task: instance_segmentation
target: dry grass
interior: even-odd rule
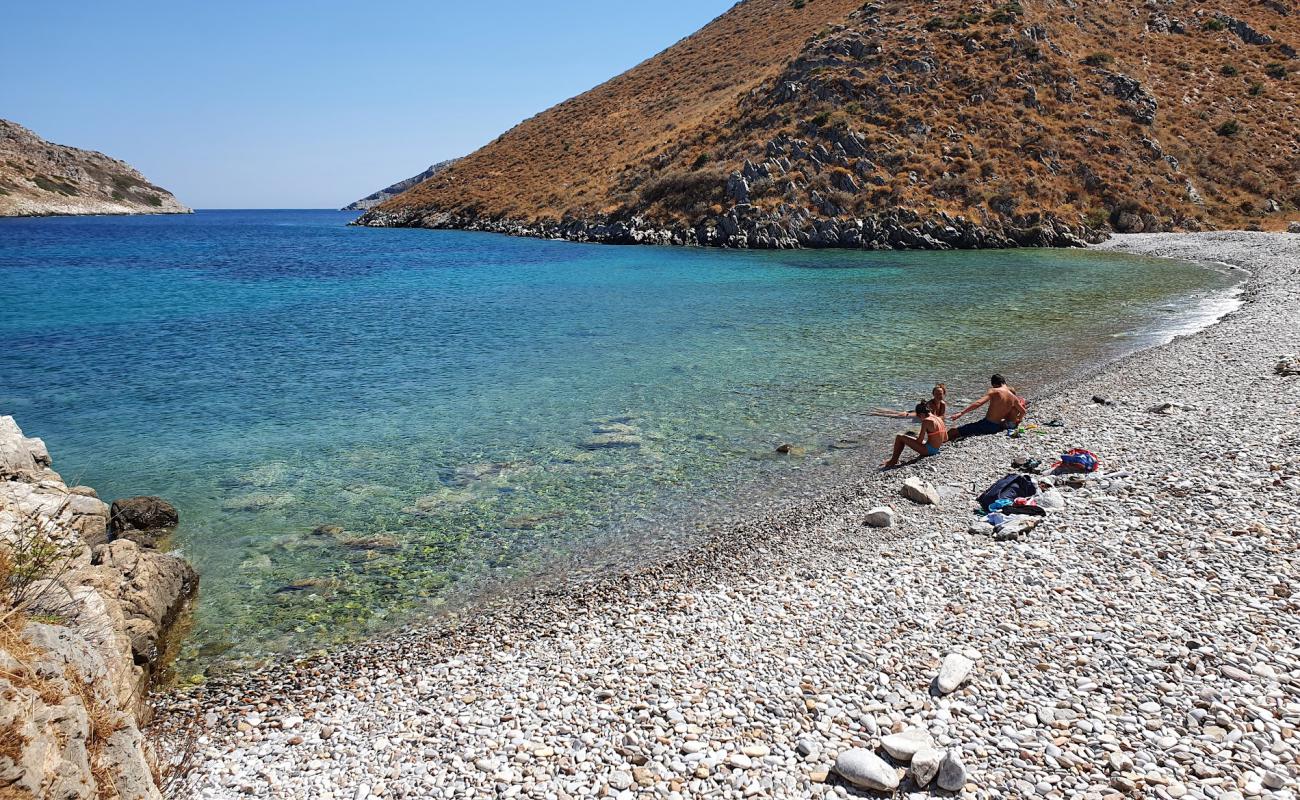
[[[101,756],[109,738],[126,724],[123,713],[110,707],[96,691],[96,684],[87,682],[69,665],[65,665],[61,679],[44,675],[35,667],[43,654],[21,634],[35,609],[45,616],[56,613],[63,603],[58,594],[66,591],[61,582],[79,552],[79,546],[56,541],[53,524],[46,518],[20,513],[13,537],[0,545],[0,650],[8,654],[14,663],[12,669],[0,670],[0,676],[16,688],[34,691],[46,705],[59,705],[69,696],[77,696],[88,717],[87,747],[98,797],[107,799],[117,796],[111,773],[102,762]],[[28,741],[19,731],[12,728],[0,732],[0,756],[8,756],[17,761]]]
[[[7,758],[16,764],[19,760],[28,740],[18,728],[16,724],[11,724],[0,729],[0,758]]]
[[[171,745],[168,749],[177,754],[168,764],[154,767],[154,779],[164,798],[176,800],[190,796],[187,778],[199,763],[199,740],[203,727],[200,715],[192,716],[183,730],[173,732]]]
[[[833,149],[836,130],[853,130],[864,140],[882,185],[863,186],[851,210],[893,206],[974,216],[1001,213],[990,202],[1012,199],[1018,214],[1043,211],[1068,219],[1097,219],[1124,202],[1138,201],[1160,217],[1187,225],[1278,227],[1299,214],[1300,195],[1300,77],[1284,46],[1300,47],[1300,14],[1285,16],[1250,0],[1227,0],[1214,7],[1273,37],[1273,46],[1249,46],[1229,30],[1203,25],[1208,13],[1191,0],[1174,0],[1155,9],[1132,0],[1115,4],[1084,0],[1068,11],[1052,0],[971,4],[953,0],[878,2],[876,14],[859,13],[862,3],[816,0],[797,10],[788,0],[749,0],[653,59],[575,99],[528,120],[446,172],[385,204],[385,209],[437,209],[530,220],[600,213],[643,213],[662,222],[700,222],[713,203],[665,203],[641,190],[706,169],[724,176],[747,160],[763,162],[767,142],[782,133]],[[1141,122],[1110,85],[1111,72],[1133,77],[1158,103],[1153,124]],[[854,36],[879,47],[856,56],[833,46]],[[1156,11],[1186,28],[1182,34],[1156,31]],[[1216,132],[1228,120],[1237,120],[1241,131],[1230,137]],[[1189,178],[1205,200],[1199,206],[1187,197]],[[759,207],[776,206],[781,197],[756,197]],[[1270,198],[1282,205],[1283,214],[1264,212]],[[781,92],[786,81],[799,81],[799,92]],[[708,187],[694,186],[693,195],[709,195]]]

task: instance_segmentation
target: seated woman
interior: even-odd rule
[[[942,418],[946,416],[947,411],[946,396],[946,384],[939,383],[934,386],[931,399],[925,404],[932,413]],[[876,408],[869,412],[871,415],[902,419],[913,418],[913,411],[898,411],[882,408]]]
[[[914,410],[914,416],[921,426],[919,437],[901,433],[895,437],[892,457],[882,464],[882,469],[888,469],[898,466],[900,456],[905,448],[910,448],[918,453],[920,457],[932,456],[939,452],[939,448],[948,438],[946,426],[942,417],[931,412],[928,403],[918,403]]]

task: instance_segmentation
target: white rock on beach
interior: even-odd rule
[[[957,751],[949,751],[940,764],[937,781],[940,788],[950,791],[958,791],[964,786],[967,780],[967,771]]]
[[[880,506],[870,509],[867,513],[864,519],[866,525],[879,528],[889,527],[893,525],[895,518],[895,513],[893,509],[885,506]]]
[[[901,761],[909,761],[918,751],[931,748],[934,744],[929,732],[919,728],[909,728],[901,732],[886,736],[881,739],[881,747],[893,757]]]
[[[878,790],[894,790],[900,785],[898,771],[870,750],[855,748],[840,753],[835,762],[835,772],[852,784],[864,788]]]
[[[913,476],[906,479],[902,485],[901,494],[906,498],[920,505],[938,505],[940,501],[940,496],[937,489],[931,484],[917,477]]]
[[[946,751],[935,749],[931,747],[927,747],[918,751],[912,756],[911,763],[912,776],[917,785],[924,788],[935,778],[946,755]]]
[[[974,665],[971,659],[959,653],[951,653],[944,658],[935,681],[935,685],[940,694],[951,694],[966,681]]]

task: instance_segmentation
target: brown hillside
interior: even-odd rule
[[[152,183],[130,165],[97,152],[51,143],[16,123],[0,118],[0,217],[93,214],[161,214],[190,212],[170,192]]]
[[[1216,0],[1212,3],[1075,0],[1027,0],[1002,4],[746,0],[695,34],[628,72],[521,124],[449,169],[381,206],[363,221],[374,224],[474,227],[619,240],[631,229],[671,228],[673,241],[782,246],[793,244],[901,244],[870,220],[950,222],[959,216],[1020,241],[1027,230],[1054,221],[1076,233],[1107,226],[1125,230],[1242,226],[1279,227],[1300,215],[1300,101],[1295,46],[1300,45],[1300,12],[1286,0]],[[628,223],[615,229],[545,225],[564,220]]]

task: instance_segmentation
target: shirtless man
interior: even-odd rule
[[[986,416],[982,420],[957,427],[953,432],[952,440],[971,436],[986,435],[1004,431],[1019,423],[1023,416],[1020,399],[1000,374],[994,374],[991,378],[991,388],[983,397],[952,417],[954,422],[964,415],[981,406],[987,404]]]
[[[949,439],[943,418],[931,413],[928,403],[917,403],[914,412],[914,417],[921,425],[920,436],[900,434],[895,437],[891,458],[882,464],[882,469],[890,469],[897,466],[904,448],[911,448],[924,457],[937,454],[941,445]]]

